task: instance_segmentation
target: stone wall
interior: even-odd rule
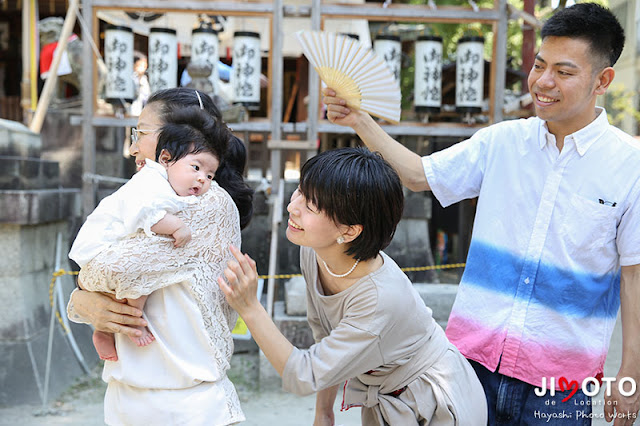
[[[81,110],[57,108],[59,109],[50,108],[44,121],[41,135],[43,143],[41,155],[42,160],[58,162],[60,170],[60,186],[67,188],[80,188],[82,184],[82,155],[83,149],[82,126],[70,126],[70,116],[75,115],[81,115]],[[125,128],[120,128],[95,127],[96,139],[96,174],[117,177],[130,177],[135,170],[135,165],[123,157],[122,153]]]
[[[31,223],[0,223],[0,357],[3,361],[0,365],[0,405],[8,405],[30,403],[40,403],[44,393],[45,371],[48,347],[51,310],[49,295],[52,273],[55,269],[56,240],[59,232],[62,236],[61,268],[69,269],[65,248],[68,243],[68,222],[64,219],[35,224]],[[50,400],[56,397],[73,382],[76,377],[83,372],[67,341],[67,335],[61,324],[55,319],[48,394]],[[85,360],[93,366],[98,361],[91,344],[91,328],[73,325],[71,331],[80,345]],[[58,285],[62,286],[65,303],[70,292],[75,286],[72,276],[58,278]],[[0,205],[5,196],[0,190]],[[59,310],[64,314],[65,306]]]
[[[69,263],[66,256],[69,243],[69,219],[79,215],[80,189],[61,189],[59,163],[41,159],[41,138],[21,124],[2,120],[0,124],[0,360],[0,405],[41,403],[45,397],[51,401],[67,388],[80,373],[95,365],[97,359],[91,343],[91,328],[73,325],[69,331],[51,313],[50,295],[52,274],[57,267],[69,270]],[[57,279],[57,284],[62,291],[62,301],[56,300],[57,308],[64,316],[69,293],[74,287],[74,278],[68,276]],[[72,350],[68,340],[72,334],[79,347],[78,353]],[[79,359],[83,359],[85,370],[80,367]],[[59,296],[57,289],[52,295]],[[58,247],[58,234],[61,239]]]

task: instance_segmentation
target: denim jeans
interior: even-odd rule
[[[591,397],[585,395],[580,387],[571,398],[565,402],[561,401],[571,394],[570,390],[562,392],[555,390],[555,396],[551,396],[548,389],[544,396],[537,396],[534,391],[536,387],[517,379],[505,376],[496,372],[491,372],[479,363],[469,360],[483,386],[487,400],[488,410],[488,426],[545,425],[591,425],[592,408],[591,403]]]

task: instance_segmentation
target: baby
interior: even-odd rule
[[[104,198],[83,224],[68,255],[82,268],[101,252],[118,240],[142,230],[150,237],[159,234],[174,237],[174,247],[182,247],[191,240],[191,231],[176,214],[189,204],[198,202],[197,198],[208,191],[228,142],[227,137],[220,137],[219,128],[211,117],[202,110],[177,111],[170,116],[168,122],[159,130],[155,161],[147,159],[144,167],[112,195]],[[95,331],[93,336],[94,346],[102,360],[118,361],[113,334]],[[141,327],[142,335],[133,339],[139,347],[147,345],[156,339],[146,327]],[[143,310],[148,294],[135,299],[127,299],[127,304]],[[118,288],[99,289],[113,293],[118,297]]]

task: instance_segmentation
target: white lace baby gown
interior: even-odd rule
[[[164,167],[154,161],[147,159],[146,165],[127,182],[115,192],[102,200],[93,212],[89,215],[79,231],[68,256],[82,268],[93,258],[117,241],[141,229],[149,236],[155,235],[150,229],[168,213],[174,214],[184,209],[188,205],[197,202],[197,196],[182,197],[177,195],[167,180],[167,173]]]
[[[145,317],[156,340],[146,347],[139,348],[126,336],[115,334],[119,362],[105,362],[103,378],[108,384],[105,400],[105,423],[112,425],[172,424],[197,425],[226,425],[245,420],[235,389],[226,376],[233,347],[231,331],[238,316],[227,303],[216,282],[231,257],[229,244],[240,246],[239,212],[228,194],[213,181],[210,191],[198,198],[198,202],[178,214],[192,230],[193,240],[181,248],[173,248],[170,238],[158,236],[150,237],[141,232],[117,242],[82,268],[80,279],[87,290],[116,292],[119,297],[136,298],[143,294],[150,294],[145,306]],[[76,321],[82,321],[69,305],[69,317]]]

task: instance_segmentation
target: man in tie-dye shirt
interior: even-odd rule
[[[379,151],[397,169],[405,185],[414,191],[431,190],[443,207],[467,198],[479,197],[467,264],[447,328],[447,336],[473,364],[487,394],[490,424],[591,424],[591,397],[582,391],[585,380],[597,383],[601,377],[611,335],[619,307],[622,315],[623,337],[622,364],[604,408],[607,415],[615,416],[615,426],[632,424],[640,405],[640,391],[628,395],[629,385],[619,392],[619,380],[640,382],[640,143],[608,123],[605,110],[596,106],[596,97],[605,93],[615,74],[613,67],[624,47],[624,31],[610,10],[592,3],[580,3],[555,14],[542,28],[542,42],[528,80],[537,117],[502,122],[480,130],[472,138],[422,159],[388,136],[368,114],[352,109],[329,88],[324,91],[330,121],[352,127],[370,148]],[[557,392],[540,396],[539,386],[553,386]]]

